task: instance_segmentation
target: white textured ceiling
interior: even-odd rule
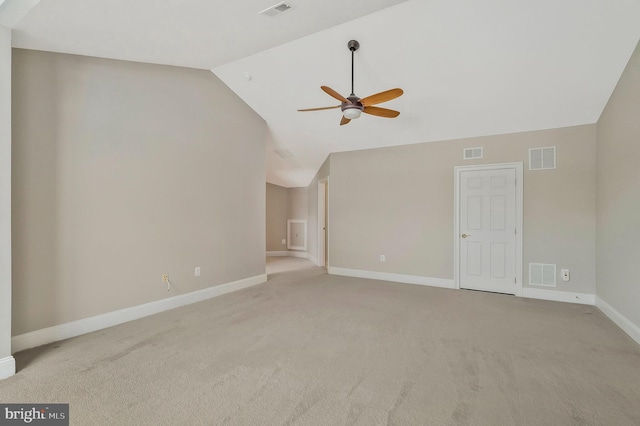
[[[279,0],[38,0],[38,4],[14,27],[13,42],[16,47],[197,68],[209,69],[345,22],[406,0],[324,0],[320,1],[300,0],[287,1],[293,8],[277,17],[259,16],[259,12],[279,2]],[[9,3],[35,2],[33,0],[5,0]]]
[[[257,12],[273,4],[275,0],[218,1],[214,0],[41,0],[14,28],[14,46],[18,47],[210,69],[267,121],[271,133],[267,148],[267,181],[285,186],[306,186],[330,152],[569,126],[596,122],[640,37],[640,0],[411,0],[407,1],[361,0],[287,1],[294,8],[276,17],[258,16]],[[339,127],[340,110],[300,113],[295,109],[335,105],[339,103],[320,90],[320,85],[327,85],[348,96],[350,89],[350,54],[346,46],[349,39],[357,39],[362,45],[356,56],[356,94],[362,97],[397,86],[406,90],[404,96],[379,106],[400,110],[401,115],[394,120],[364,115],[345,126]],[[283,150],[291,156],[283,158],[274,151]],[[8,4],[25,0],[6,0],[0,11]]]
[[[526,1],[506,0],[429,1],[413,0],[213,69],[216,74],[268,122],[273,137],[268,150],[268,181],[285,186],[306,186],[328,154],[332,152],[569,126],[596,122],[615,86],[640,36],[640,3],[635,0],[549,0]],[[356,94],[361,97],[399,86],[405,90],[404,96],[379,106],[400,110],[401,115],[394,120],[364,115],[345,126],[339,126],[340,111],[296,112],[297,108],[329,106],[339,104],[319,89],[326,84],[346,96],[350,91],[350,54],[346,45],[350,38],[356,38],[362,46],[356,53]],[[283,160],[273,149],[288,149],[294,156]],[[242,73],[250,73],[253,78],[247,82]]]

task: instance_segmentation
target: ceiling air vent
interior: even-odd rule
[[[464,149],[463,154],[463,158],[464,160],[477,159],[482,159],[483,157],[483,147],[477,147],[473,148],[468,148]]]
[[[258,13],[269,16],[274,16],[286,11],[292,7],[284,2],[280,2]]]

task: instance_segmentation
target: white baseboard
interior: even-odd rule
[[[333,267],[328,267],[328,273],[332,275],[338,275],[352,277],[371,279],[413,284],[454,289],[454,279],[447,279],[418,276],[370,271]]]
[[[454,289],[456,288],[454,279],[447,279],[418,276],[351,269],[346,268],[328,267],[328,274],[362,278],[414,284],[431,286]],[[546,300],[595,305],[595,296],[591,294],[567,292],[532,288],[523,288],[523,297]]]
[[[266,252],[267,257],[285,257],[306,258],[304,259],[309,258],[309,256],[307,252],[295,251],[270,251]]]
[[[15,373],[15,360],[13,356],[8,356],[0,359],[0,379],[4,379],[14,375]]]
[[[522,297],[546,300],[564,302],[582,304],[591,305],[595,305],[595,295],[591,294],[570,292],[559,291],[526,287],[522,288]]]
[[[319,265],[319,261],[318,259],[314,257],[309,254],[308,255],[308,259],[312,262],[317,266],[321,266]]]
[[[12,353],[84,334],[176,308],[205,300],[266,282],[267,274],[263,274],[232,282],[211,287],[201,290],[111,312],[35,331],[12,337]]]
[[[596,306],[608,317],[626,333],[635,341],[640,345],[640,326],[636,325],[630,320],[602,299],[596,295]]]

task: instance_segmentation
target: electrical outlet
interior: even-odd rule
[[[286,245],[286,239],[282,239],[282,245]]]
[[[195,276],[200,276],[201,274],[201,268],[199,267],[195,267]]]
[[[168,274],[164,273],[166,274],[162,274],[162,282],[164,283],[168,283],[169,279],[169,278]]]
[[[384,254],[382,255],[380,255],[380,262],[385,262],[386,260],[386,258]]]
[[[563,281],[568,282],[570,279],[570,271],[567,269],[561,269],[561,276]]]

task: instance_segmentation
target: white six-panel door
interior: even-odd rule
[[[459,281],[461,288],[512,294],[516,294],[516,170],[512,168],[502,169],[461,171],[459,177],[458,245]]]

